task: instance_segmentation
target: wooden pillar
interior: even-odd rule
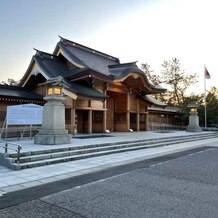
[[[148,113],[146,113],[146,131],[148,131]]]
[[[105,100],[104,102],[104,106],[103,109],[104,107],[103,116],[103,132],[106,132],[107,128],[107,100]],[[104,90],[104,94],[107,95],[107,85],[105,84]]]
[[[137,126],[136,130],[139,131],[140,131],[140,113],[137,113]]]
[[[91,134],[92,132],[92,110],[89,110],[88,113],[88,133]]]
[[[106,132],[107,127],[106,122],[107,118],[106,120],[107,116],[107,113],[105,109],[103,112],[103,132]]]
[[[126,121],[126,128],[128,132],[130,128],[130,94],[131,93],[127,92],[127,106]]]
[[[107,128],[107,100],[105,100],[103,106],[104,109],[103,114],[103,132],[106,132]],[[106,85],[105,87],[104,94],[106,95],[107,94]]]
[[[76,133],[74,132],[76,128],[75,125],[75,108],[71,108],[71,123],[70,121],[71,126],[70,131],[71,129],[71,134],[72,134]]]
[[[137,125],[136,130],[139,131],[140,131],[140,111],[139,104],[139,100],[137,97]]]
[[[75,110],[75,100],[72,99],[71,115],[71,117],[70,115],[71,119],[70,123],[71,127],[70,128],[71,134],[74,134],[75,132],[74,133],[75,129],[75,115],[76,117]]]

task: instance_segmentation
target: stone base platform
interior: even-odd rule
[[[202,129],[199,127],[193,126],[195,127],[191,126],[187,126],[186,131],[187,132],[202,132]]]
[[[34,144],[49,145],[55,145],[66,144],[70,144],[71,142],[71,135],[65,130],[59,131],[53,130],[55,131],[47,130],[42,130],[35,136],[34,140]]]

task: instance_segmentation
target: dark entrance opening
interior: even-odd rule
[[[88,111],[86,110],[76,110],[76,115],[77,131],[79,133],[88,133]]]
[[[137,113],[130,113],[130,129],[134,130],[135,132],[137,129]]]

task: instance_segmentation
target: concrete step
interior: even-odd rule
[[[23,169],[53,164],[70,161],[87,158],[117,153],[131,151],[148,148],[164,146],[186,142],[201,140],[209,138],[218,137],[218,134],[214,133],[208,134],[195,134],[183,136],[175,137],[165,137],[157,139],[151,139],[130,141],[107,143],[91,145],[80,146],[43,150],[38,151],[26,152],[21,153],[20,163],[16,163],[16,154],[10,154],[8,158],[10,159],[11,166],[10,167],[14,169]]]
[[[88,145],[78,146],[59,148],[50,149],[33,151],[27,152],[21,152],[20,156],[22,157],[25,156],[45,154],[55,153],[59,152],[72,151],[82,149],[94,148],[99,147],[104,147],[114,145],[135,143],[141,143],[139,142],[146,143],[144,142],[150,143],[154,143],[168,140],[172,140],[188,138],[197,138],[207,136],[207,137],[211,136],[210,137],[214,135],[214,133],[209,133],[211,134],[206,133],[208,134],[200,134],[181,136],[168,137],[158,138],[146,139],[140,140],[126,141],[114,142],[110,143],[94,144]],[[17,154],[15,153],[8,155],[12,158],[16,158],[17,156]]]
[[[95,157],[112,154],[124,152],[139,150],[148,148],[157,147],[166,146],[174,144],[187,142],[194,141],[196,141],[194,139],[190,140],[186,139],[187,140],[182,140],[174,142],[173,141],[169,142],[165,143],[167,142],[158,143],[148,146],[149,145],[144,145],[136,146],[132,147],[120,148],[113,150],[99,151],[88,153],[83,154],[79,154],[72,156],[67,156],[64,158],[59,157],[59,158],[48,159],[44,160],[31,162],[20,164],[19,163],[20,169],[25,169],[34,167],[60,163],[71,161],[88,158]]]
[[[41,160],[50,159],[62,157],[71,156],[75,155],[92,153],[97,152],[110,150],[114,150],[118,149],[131,147],[142,146],[146,145],[146,147],[152,147],[152,145],[157,143],[157,140],[154,141],[132,142],[131,142],[124,144],[119,144],[104,146],[106,145],[91,147],[92,148],[82,146],[82,147],[83,148],[79,147],[76,149],[71,150],[67,149],[63,149],[63,151],[53,152],[53,153],[33,154],[27,156],[23,156],[21,157],[19,162],[21,163],[25,163],[30,162]],[[169,138],[164,140],[158,141],[158,143],[166,143],[171,142],[176,143],[180,143],[181,139],[173,139]],[[183,143],[187,138],[189,142],[191,140],[196,140],[196,138],[195,137],[191,138],[187,137],[184,137],[183,139],[182,137]],[[200,137],[198,137],[198,141],[201,138],[201,139],[205,139],[206,136],[202,136]],[[15,162],[17,162],[16,159]]]

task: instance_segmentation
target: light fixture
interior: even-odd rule
[[[48,87],[47,91],[47,95],[61,95],[62,93],[62,88],[60,87]]]

